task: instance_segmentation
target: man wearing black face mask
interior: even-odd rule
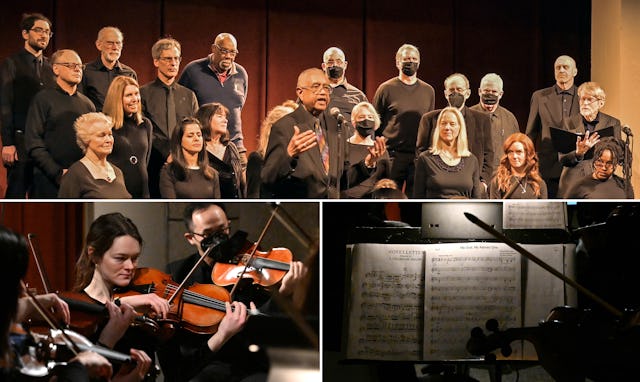
[[[446,78],[444,82],[444,94],[450,106],[458,108],[461,112],[464,118],[466,127],[469,149],[476,157],[481,168],[480,180],[485,186],[485,192],[493,174],[494,152],[492,144],[491,125],[489,117],[486,113],[466,107],[465,104],[471,93],[469,86],[469,81],[466,76],[460,73],[454,73]],[[416,145],[416,158],[425,150],[429,149],[432,143],[432,134],[436,124],[437,119],[441,109],[439,109],[423,114],[420,121]]]
[[[469,108],[471,109],[487,113],[490,117],[493,152],[494,152],[493,169],[497,169],[500,163],[504,140],[513,133],[520,132],[517,120],[513,114],[508,110],[500,105],[499,103],[503,95],[503,81],[499,75],[495,73],[489,73],[482,78],[480,83],[479,92],[480,99],[479,103]]]
[[[189,381],[204,381],[263,382],[267,380],[268,360],[263,350],[251,353],[248,349],[248,341],[241,332],[233,336],[215,354],[209,354],[209,359],[202,360],[198,365],[187,364],[188,356],[199,349],[209,336],[200,336],[184,331],[179,331],[165,344],[158,351],[158,357],[166,380],[174,382]],[[191,203],[186,206],[183,212],[183,218],[187,231],[184,235],[189,244],[197,248],[197,252],[189,257],[169,263],[166,270],[177,283],[182,282],[196,262],[204,252],[204,240],[212,236],[211,245],[218,243],[229,237],[230,223],[223,205],[214,203]],[[262,287],[254,285],[237,290],[233,300],[244,302],[247,307],[256,302],[261,313],[268,313],[275,304],[267,303],[270,293]],[[301,261],[294,261],[279,287],[279,294],[286,298],[291,296],[306,272],[306,268]],[[196,269],[187,282],[187,286],[197,283],[204,284],[212,284],[211,274],[215,260],[208,256]]]
[[[400,47],[396,54],[396,66],[399,72],[398,76],[386,81],[379,86],[375,94],[373,103],[381,119],[381,127],[376,131],[376,135],[383,135],[387,140],[387,147],[391,162],[391,169],[390,178],[395,181],[399,188],[409,195],[413,194],[414,165],[415,149],[419,122],[422,115],[434,109],[435,105],[435,93],[433,87],[427,83],[417,78],[417,72],[420,62],[420,54],[416,46],[405,44]]]
[[[330,110],[334,107],[337,107],[345,118],[344,126],[348,128],[343,136],[347,137],[353,134],[353,127],[349,123],[351,120],[351,113],[354,106],[363,101],[368,102],[368,98],[361,90],[347,82],[345,74],[348,64],[346,60],[344,52],[339,48],[335,47],[330,47],[324,52],[323,57],[322,69],[326,74],[330,85],[333,89],[331,96],[330,102],[326,110]]]

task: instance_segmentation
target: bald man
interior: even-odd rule
[[[579,99],[574,81],[577,72],[576,61],[569,56],[563,55],[555,59],[554,70],[556,82],[553,86],[535,91],[531,98],[530,110],[526,129],[526,133],[533,141],[540,160],[540,172],[548,187],[548,198],[556,198],[562,167],[558,160],[558,153],[551,140],[551,127],[562,128],[563,120],[580,114]]]
[[[30,106],[26,122],[25,143],[28,154],[34,163],[33,181],[29,194],[29,198],[57,198],[61,177],[73,163],[81,158],[83,154],[76,142],[76,134],[73,126],[76,118],[83,114],[96,111],[94,104],[85,96],[78,91],[78,85],[82,79],[84,66],[78,54],[72,50],[65,49],[55,52],[51,57],[52,68],[56,78],[56,87],[46,88],[37,93]]]

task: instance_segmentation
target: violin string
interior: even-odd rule
[[[189,296],[189,300],[192,301],[197,302],[197,304],[207,307],[211,307],[215,309],[221,310],[225,310],[225,305],[224,301],[220,300],[207,296],[192,291],[186,290],[183,292],[183,296],[185,295]],[[178,287],[173,285],[168,285],[166,288],[171,292],[175,291]]]

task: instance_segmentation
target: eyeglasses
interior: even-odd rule
[[[30,31],[32,31],[38,34],[49,35],[47,36],[51,37],[53,36],[53,32],[51,30],[45,29],[38,27],[35,27],[30,29]]]
[[[123,42],[121,41],[102,41],[105,45],[110,46],[114,46],[121,47],[123,46]]]
[[[219,51],[222,55],[230,55],[235,56],[240,52],[237,50],[229,50],[227,49],[214,44],[214,45]]]
[[[180,63],[182,59],[182,57],[159,57],[158,59],[166,63],[171,63],[175,61],[176,62]]]
[[[333,89],[330,85],[326,84],[313,83],[310,87],[301,86],[300,88],[303,89],[310,90],[314,93],[316,94],[320,93],[321,90],[325,90],[328,94],[332,94]]]
[[[189,232],[193,235],[198,236],[204,239],[213,235],[219,235],[225,233],[226,233],[230,230],[231,226],[231,224],[230,223],[225,226],[215,231],[209,231],[205,230],[205,231],[201,233],[193,232]]]
[[[579,99],[579,103],[582,104],[588,105],[593,103],[599,100],[598,98],[590,97],[582,97],[580,98]]]
[[[86,66],[85,64],[74,63],[66,62],[62,62],[60,63],[54,63],[54,65],[61,65],[69,69],[75,70],[78,69],[83,70],[87,67]]]
[[[608,170],[610,170],[614,167],[614,163],[612,162],[605,162],[599,159],[598,159],[594,161],[594,165],[597,167],[604,168]]]

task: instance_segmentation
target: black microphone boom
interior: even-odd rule
[[[628,136],[633,136],[633,135],[632,131],[628,125],[625,125],[622,127],[622,131]]]
[[[343,123],[345,119],[343,115],[341,113],[338,107],[332,107],[330,110],[330,115],[337,119],[338,123],[342,124]]]

